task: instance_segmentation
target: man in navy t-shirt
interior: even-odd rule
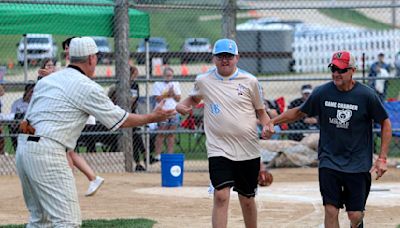
[[[332,73],[332,81],[317,87],[303,105],[289,110],[272,119],[269,124],[269,131],[273,134],[273,125],[295,121],[306,116],[318,116],[320,125],[320,139],[318,152],[319,164],[319,177],[320,189],[325,209],[325,227],[339,227],[338,215],[339,209],[345,206],[351,223],[351,227],[363,227],[363,220],[366,201],[370,190],[371,182],[371,173],[376,172],[376,179],[380,178],[387,170],[386,160],[389,150],[389,145],[391,138],[391,125],[388,115],[375,91],[351,78],[356,70],[355,59],[349,51],[339,51],[334,53],[329,67]],[[373,143],[372,127],[374,122],[381,124],[382,137],[379,158],[372,165]]]

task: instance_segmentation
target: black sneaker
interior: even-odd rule
[[[142,171],[146,171],[146,168],[139,164],[137,165],[136,166],[135,171],[141,172]]]
[[[150,157],[150,164],[152,164],[156,163],[160,161],[159,159],[152,157]]]

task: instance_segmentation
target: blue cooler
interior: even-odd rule
[[[162,183],[162,187],[179,187],[183,185],[184,162],[184,154],[161,154],[161,169]]]

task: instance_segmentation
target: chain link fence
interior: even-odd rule
[[[163,82],[164,69],[169,66],[173,71],[173,79],[180,88],[181,99],[186,98],[192,88],[195,76],[212,68],[211,51],[213,43],[221,37],[230,37],[237,41],[241,57],[239,67],[257,76],[263,89],[265,98],[273,115],[299,104],[304,92],[331,80],[327,66],[334,51],[348,49],[356,56],[358,68],[354,78],[375,88],[383,83],[380,93],[385,101],[400,101],[400,47],[398,1],[343,1],[339,0],[289,1],[259,1],[235,0],[214,1],[208,0],[198,1],[146,0],[124,1],[98,0],[44,1],[1,1],[0,8],[1,13],[10,17],[26,6],[39,6],[44,9],[56,6],[62,11],[70,8],[76,12],[86,10],[95,15],[106,9],[112,11],[117,10],[119,3],[128,3],[130,16],[134,10],[148,16],[149,36],[142,30],[146,20],[142,17],[130,18],[130,35],[135,32],[136,36],[128,36],[129,64],[137,67],[139,75],[136,80],[139,90],[129,88],[128,83],[130,76],[125,65],[119,65],[121,56],[120,38],[126,28],[113,15],[110,22],[104,22],[100,27],[90,15],[82,24],[73,24],[66,20],[50,25],[43,23],[50,15],[38,13],[27,18],[23,16],[1,20],[0,27],[7,28],[0,31],[0,57],[1,105],[0,174],[15,174],[14,158],[19,121],[23,116],[31,95],[31,84],[35,83],[46,58],[52,59],[56,69],[62,69],[66,64],[62,43],[68,36],[93,36],[101,52],[96,70],[96,81],[104,87],[104,91],[114,97],[114,101],[129,110],[133,101],[130,94],[137,97],[136,113],[148,113],[156,102],[156,82]],[[110,132],[100,123],[95,121],[87,125],[78,141],[76,149],[93,167],[98,172],[142,171],[141,167],[137,168],[136,161],[150,172],[161,170],[155,151],[168,152],[168,140],[173,140],[172,153],[185,153],[185,171],[207,171],[207,156],[202,119],[203,106],[199,105],[190,116],[180,116],[176,128],[166,129],[153,124],[127,131]],[[303,122],[281,126],[276,138],[283,140],[300,140],[309,133],[318,132],[317,124],[308,125]],[[391,146],[391,155],[400,156],[399,129],[394,127],[395,136]],[[383,54],[384,67],[389,74],[385,75],[374,71],[372,65],[379,60],[379,54]],[[82,26],[83,31],[78,34],[58,30],[53,27],[71,29]],[[26,31],[18,33],[12,31],[13,24],[26,27]],[[126,147],[122,144],[128,137],[133,145]],[[100,32],[111,26],[115,29],[110,32]],[[116,88],[113,95],[109,90]],[[24,18],[23,23],[17,18]]]

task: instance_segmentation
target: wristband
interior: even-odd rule
[[[384,158],[378,158],[377,160],[385,164],[386,164],[387,160]]]

